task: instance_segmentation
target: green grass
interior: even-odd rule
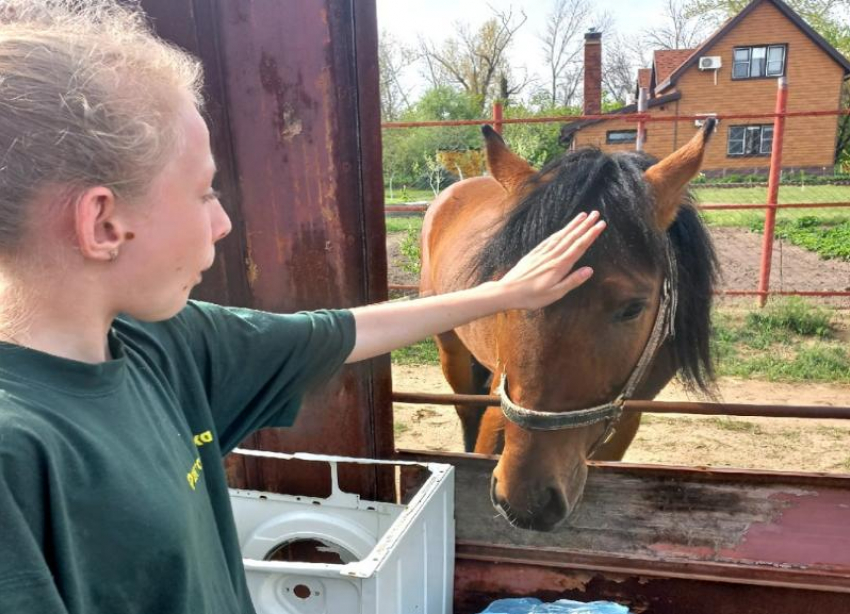
[[[747,313],[745,320],[747,327],[752,330],[768,335],[775,334],[784,335],[788,332],[803,336],[812,336],[824,338],[833,336],[832,314],[825,308],[810,304],[798,297],[790,297],[787,299],[774,302],[765,309]]]
[[[388,191],[385,192],[385,204],[402,204],[410,202],[419,202],[424,201],[429,202],[434,199],[434,194],[431,190],[403,189],[395,189],[392,199]]]
[[[428,339],[392,352],[391,359],[393,364],[404,365],[434,365],[439,364],[439,357],[436,345],[432,338]]]
[[[413,228],[409,228],[405,233],[399,246],[402,256],[401,267],[406,271],[419,276],[421,267],[421,253],[420,232]]]
[[[827,224],[820,217],[809,216],[800,218],[792,222],[780,222],[777,226],[777,236],[787,240],[793,244],[816,253],[823,258],[832,259],[850,260],[850,220],[835,224]]]
[[[835,330],[830,312],[825,309],[815,307],[798,298],[772,302],[765,310],[748,312],[742,316],[717,310],[713,317],[714,335],[712,340],[718,375],[786,382],[831,382],[850,383],[850,354],[844,344],[833,339]]]
[[[850,186],[840,186],[822,185],[802,186],[790,184],[780,185],[778,202],[784,204],[842,202],[850,202]],[[715,188],[692,185],[693,191],[700,203],[763,204],[767,203],[767,187]]]
[[[419,234],[421,230],[424,218],[420,215],[387,215],[385,218],[387,233],[404,232],[412,230]]]
[[[806,187],[791,185],[785,185],[780,188],[779,202],[783,204],[841,202],[850,202],[850,186],[829,186],[821,185]],[[767,202],[767,188],[762,187],[725,189],[694,186],[694,193],[699,204],[755,204],[762,205]],[[731,211],[703,211],[703,217],[707,224],[714,226],[753,228],[764,222],[765,210]],[[850,208],[824,208],[822,209],[780,209],[777,213],[778,223],[791,223],[801,218],[815,216],[825,225],[834,225],[850,221]]]

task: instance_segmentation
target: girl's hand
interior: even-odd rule
[[[589,214],[582,213],[577,216],[564,228],[543,241],[523,258],[497,282],[507,302],[504,309],[535,309],[544,307],[556,301],[589,279],[594,272],[589,266],[572,271],[574,265],[605,229],[605,222],[599,220],[600,216],[598,212],[594,211]]]

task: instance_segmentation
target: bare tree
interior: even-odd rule
[[[660,26],[645,30],[643,36],[645,43],[655,49],[687,49],[694,48],[700,44],[707,34],[707,25],[705,20],[689,11],[682,0],[666,0],[664,7],[665,23]]]
[[[410,107],[410,93],[411,87],[404,83],[404,73],[417,59],[415,51],[402,44],[387,31],[382,31],[379,40],[379,51],[378,60],[379,64],[381,108],[382,120],[391,121],[398,119],[402,113]]]
[[[646,45],[639,37],[627,38],[613,33],[604,44],[603,51],[603,68],[602,83],[604,92],[615,102],[622,104],[626,104],[632,99],[635,89],[637,69],[646,66],[648,62],[648,54]]]
[[[546,20],[547,25],[545,31],[540,37],[543,53],[547,64],[548,90],[552,104],[560,103],[567,105],[572,103],[580,84],[583,70],[582,59],[582,33],[586,30],[592,15],[590,0],[556,0]]]
[[[514,15],[513,8],[505,12],[494,11],[494,15],[473,32],[467,24],[456,24],[454,35],[448,38],[439,48],[424,38],[420,38],[420,45],[427,72],[426,76],[433,85],[451,84],[459,86],[470,95],[483,103],[499,94],[499,78],[510,74],[506,51],[518,29],[526,22],[527,16],[521,10],[519,15]]]

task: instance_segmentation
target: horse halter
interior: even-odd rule
[[[674,337],[674,326],[677,303],[677,272],[675,258],[668,238],[666,245],[667,273],[663,282],[661,302],[657,312],[655,322],[642,354],[620,394],[612,401],[588,408],[559,413],[539,411],[522,407],[512,402],[508,396],[506,372],[503,371],[497,393],[500,398],[502,412],[508,420],[527,430],[550,431],[581,428],[601,422],[607,422],[606,430],[592,448],[589,455],[600,445],[609,440],[622,413],[625,401],[631,398],[637,387],[642,381],[660,346],[669,338]]]

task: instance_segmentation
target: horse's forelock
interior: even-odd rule
[[[596,149],[588,148],[572,152],[550,163],[529,180],[521,200],[512,209],[504,225],[495,231],[477,260],[474,273],[478,281],[489,280],[508,269],[546,237],[564,226],[578,213],[598,210],[608,224],[608,229],[586,255],[584,262],[591,265],[624,259],[643,261],[644,266],[654,268],[661,266],[658,256],[662,252],[663,242],[655,228],[651,197],[642,178],[642,172],[653,163],[649,157],[632,154],[610,155]]]
[[[549,164],[529,180],[521,201],[514,206],[503,226],[495,231],[474,262],[472,274],[476,282],[491,280],[507,270],[545,238],[565,225],[578,213],[598,210],[609,225],[606,231],[583,258],[582,264],[598,267],[615,262],[657,271],[663,266],[664,238],[655,225],[654,201],[643,177],[643,172],[656,161],[649,156],[638,152],[608,154],[594,148],[585,148],[567,154]],[[667,232],[677,259],[679,300],[675,321],[676,335],[672,341],[682,376],[686,383],[709,393],[714,373],[709,352],[711,306],[717,267],[715,254],[708,234],[692,205],[691,194],[686,194],[677,219]]]

